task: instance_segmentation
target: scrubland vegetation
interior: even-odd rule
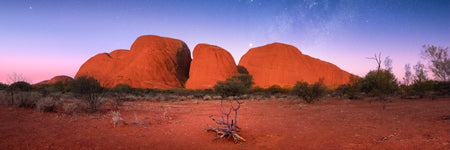
[[[215,99],[256,99],[260,100],[274,98],[287,98],[303,100],[307,103],[313,103],[320,100],[323,97],[335,97],[353,99],[375,98],[376,100],[389,101],[401,98],[409,99],[422,98],[427,98],[431,100],[436,98],[450,95],[450,83],[449,79],[450,71],[450,62],[448,54],[448,47],[446,48],[424,45],[424,50],[421,55],[431,64],[427,67],[420,62],[413,66],[414,75],[409,64],[405,64],[405,76],[402,83],[392,74],[392,60],[387,56],[383,62],[380,54],[370,58],[376,61],[377,65],[376,69],[369,72],[363,77],[351,76],[348,84],[336,86],[325,85],[321,79],[315,83],[310,83],[299,81],[292,87],[275,85],[265,88],[253,86],[252,75],[248,74],[237,74],[226,80],[217,82],[213,89],[196,90],[184,89],[145,89],[133,88],[125,84],[120,84],[110,89],[102,87],[96,79],[89,77],[79,77],[72,81],[65,83],[59,82],[50,85],[46,84],[33,86],[23,80],[22,76],[15,74],[9,78],[14,82],[9,85],[0,82],[0,91],[2,103],[19,107],[34,108],[40,111],[50,112],[65,111],[73,114],[73,111],[94,112],[101,111],[104,105],[108,104],[112,110],[117,110],[123,101],[147,100],[170,101],[192,99],[202,99],[206,100]],[[433,80],[427,77],[427,70],[431,70],[435,78]],[[380,66],[384,61],[384,67]]]
[[[348,83],[343,85],[325,85],[321,79],[315,83],[299,81],[293,86],[283,86],[275,85],[265,88],[254,86],[252,74],[237,74],[226,80],[217,82],[213,89],[194,90],[186,89],[147,89],[133,88],[125,84],[120,84],[112,88],[103,88],[96,79],[89,77],[80,77],[65,83],[59,82],[55,84],[29,85],[20,75],[14,74],[11,85],[0,83],[0,102],[6,105],[34,109],[41,112],[56,112],[70,115],[84,113],[103,113],[108,112],[112,117],[114,127],[121,124],[125,124],[119,111],[124,101],[183,101],[189,99],[220,100],[220,119],[216,120],[210,116],[217,124],[217,128],[208,125],[207,131],[214,131],[221,135],[214,140],[226,137],[233,137],[237,142],[246,140],[236,133],[240,129],[237,125],[237,111],[247,99],[257,100],[276,99],[280,98],[294,100],[298,103],[316,103],[324,97],[331,97],[339,99],[363,100],[368,98],[372,101],[391,102],[400,99],[420,99],[425,98],[431,101],[437,98],[450,96],[450,63],[448,55],[448,48],[439,48],[432,46],[424,46],[425,50],[422,55],[428,59],[430,65],[428,69],[420,62],[413,66],[413,73],[409,64],[405,64],[405,75],[403,82],[399,82],[392,72],[392,61],[388,56],[384,61],[384,67],[381,67],[381,54],[369,59],[375,60],[377,64],[376,69],[372,70],[362,77],[350,76]],[[227,111],[223,105],[224,100],[230,104],[231,109]],[[431,70],[434,76],[434,80],[427,77],[427,70]],[[166,112],[163,117],[166,118]]]

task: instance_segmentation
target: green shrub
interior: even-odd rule
[[[277,85],[273,85],[264,90],[266,91],[266,92],[271,94],[284,93],[289,93],[289,89],[285,88],[280,87],[282,86]]]
[[[10,85],[9,88],[10,90],[17,91],[31,91],[32,89],[32,88],[31,84],[28,83],[24,81],[20,81],[16,82]]]
[[[229,96],[238,96],[247,92],[249,88],[253,85],[252,76],[247,74],[240,74],[236,75],[233,75],[232,78],[229,78],[225,81],[218,81],[216,85],[214,87],[214,92],[221,95],[226,97]]]
[[[435,86],[435,90],[439,95],[446,96],[450,96],[450,81],[439,81],[441,82],[437,82]]]
[[[381,100],[385,100],[386,96],[393,95],[398,90],[398,86],[397,81],[394,75],[388,70],[385,70],[382,69],[378,70],[374,70],[367,73],[361,84],[361,91],[369,94],[373,96],[378,96]]]
[[[7,90],[10,95],[11,99],[10,103],[11,105],[15,105],[15,103],[16,93],[21,92],[25,92],[30,91],[32,90],[32,86],[28,83],[24,81],[18,81],[8,86]],[[23,97],[19,95],[18,98]]]
[[[224,82],[222,81],[218,81],[214,88],[215,93],[225,96],[238,96],[244,93],[246,89],[244,85],[239,82],[232,80],[228,79]]]
[[[8,85],[1,82],[0,83],[0,90],[6,90],[8,87]]]
[[[88,77],[82,76],[73,80],[70,84],[71,91],[79,97],[86,101],[90,110],[93,111],[97,111],[104,102],[101,98],[103,96],[104,92],[104,88],[100,86],[100,83],[95,79],[91,77]]]
[[[350,99],[360,99],[362,98],[361,93],[361,91],[363,79],[353,75],[352,74],[349,78],[349,82],[348,84],[344,84],[339,86],[338,87],[335,91],[340,95],[342,96],[346,96]]]
[[[246,74],[235,74],[237,75],[233,75],[231,79],[235,81],[239,82],[244,85],[245,88],[247,89],[251,88],[253,84],[254,84],[252,75]]]
[[[119,93],[131,93],[133,90],[134,89],[130,86],[126,84],[119,84],[117,85],[113,88],[111,90],[112,92]]]
[[[413,91],[413,94],[419,96],[421,98],[423,98],[431,94],[432,91],[435,90],[435,85],[436,85],[434,81],[430,80],[420,81],[416,80],[411,86]]]
[[[265,89],[258,86],[255,86],[251,88],[250,87],[249,92],[254,93],[264,93],[265,91]]]
[[[293,88],[292,87],[291,93],[303,98],[307,103],[311,103],[317,100],[322,97],[326,94],[327,88],[323,83],[323,80],[319,80],[319,81],[311,85],[310,85],[306,82],[297,82]]]

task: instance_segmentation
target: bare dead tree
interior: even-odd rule
[[[216,128],[208,124],[205,124],[210,128],[204,128],[207,132],[212,131],[216,132],[219,136],[211,141],[215,141],[219,139],[227,137],[228,138],[232,136],[234,140],[236,144],[237,143],[241,141],[245,142],[246,140],[236,133],[241,129],[237,126],[237,112],[240,108],[240,105],[244,102],[239,102],[239,100],[236,100],[236,101],[238,105],[237,107],[234,107],[232,100],[228,99],[229,104],[230,102],[230,107],[227,112],[224,106],[223,105],[223,101],[225,100],[221,100],[221,104],[219,108],[221,116],[221,120],[217,120],[211,116],[209,116],[216,124]],[[234,111],[234,121],[231,117],[230,119],[230,113],[231,115],[232,111]],[[230,121],[231,118],[231,123]]]
[[[8,81],[7,79],[8,84],[10,84],[21,81],[27,82],[27,81],[22,75],[22,74],[14,72],[13,73],[8,75]]]
[[[367,59],[372,59],[376,61],[378,66],[377,67],[377,71],[379,71],[381,67],[382,60],[381,59],[381,51],[378,55],[378,57],[376,53],[375,52],[374,57],[367,57]]]

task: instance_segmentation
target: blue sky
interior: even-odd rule
[[[141,35],[156,35],[174,38],[185,41],[191,50],[199,43],[206,43],[219,46],[229,51],[238,63],[241,56],[251,48],[275,42],[279,42],[293,45],[305,54],[330,62],[351,73],[362,76],[376,67],[376,62],[365,58],[381,52],[383,57],[388,56],[393,60],[394,74],[401,80],[406,62],[413,65],[422,60],[420,54],[422,44],[431,44],[439,46],[450,46],[450,2],[446,0],[417,1],[413,0],[312,0],[299,1],[279,0],[199,0],[189,1],[185,0],[147,1],[108,0],[100,1],[67,1],[45,0],[37,1],[1,0],[0,8],[0,82],[7,83],[8,76],[14,72],[21,74],[30,82],[35,83],[59,75],[74,76],[82,64],[97,53],[110,52],[116,49],[129,49],[134,40]]]

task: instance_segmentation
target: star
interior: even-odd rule
[[[32,6],[29,6],[28,9],[31,10],[33,9]]]
[[[253,47],[253,43],[249,43],[249,47]]]

